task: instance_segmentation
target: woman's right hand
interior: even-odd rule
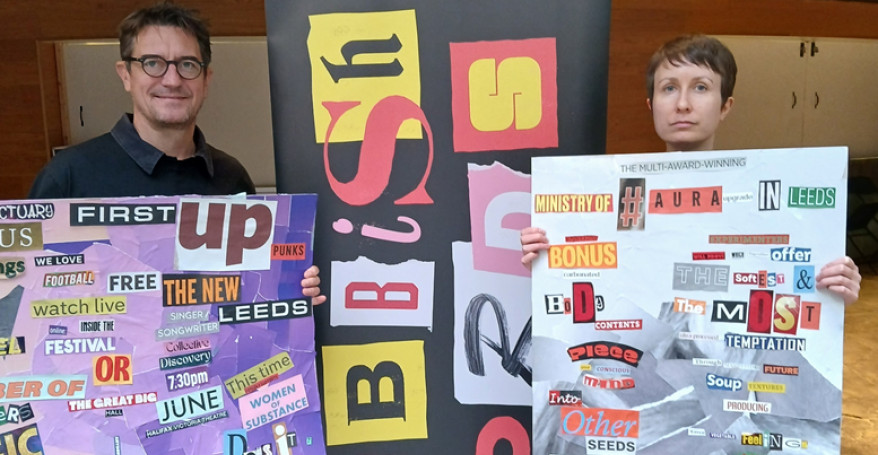
[[[524,266],[530,271],[532,266],[532,261],[536,259],[541,251],[549,249],[549,243],[544,230],[534,227],[529,227],[521,230],[521,236],[522,252],[523,256],[521,260]]]

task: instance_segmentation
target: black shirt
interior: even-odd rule
[[[194,137],[196,152],[193,157],[181,160],[168,156],[140,138],[132,123],[131,115],[127,114],[121,118],[110,132],[88,141],[60,151],[38,175],[28,195],[32,199],[118,197],[127,197],[161,195],[166,196],[193,194],[206,195],[224,195],[245,192],[251,194],[255,193],[255,188],[245,168],[233,157],[207,144],[201,131],[196,127]]]

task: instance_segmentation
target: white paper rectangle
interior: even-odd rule
[[[599,391],[583,390],[583,403],[588,406],[611,404],[618,409],[641,409],[640,435],[636,443],[643,449],[665,444],[699,453],[716,451],[709,438],[689,438],[686,429],[718,425],[724,432],[731,424],[753,426],[770,433],[805,433],[813,421],[824,422],[828,436],[821,440],[820,451],[839,454],[842,386],[844,305],[839,295],[823,288],[806,295],[796,291],[797,280],[809,279],[793,272],[796,265],[813,266],[815,270],[845,255],[848,159],[845,147],[826,148],[533,158],[532,195],[534,202],[542,195],[613,194],[613,218],[605,214],[537,211],[532,203],[532,224],[546,231],[549,245],[569,244],[567,238],[586,234],[617,245],[617,268],[601,270],[600,280],[589,279],[606,308],[583,320],[547,312],[546,296],[569,296],[571,283],[563,269],[550,269],[546,253],[534,261],[532,290],[534,357],[539,360],[534,376],[534,404],[544,390],[563,389],[563,384],[578,384],[582,374],[568,354],[571,347],[598,340],[609,341],[643,351],[643,359],[631,370],[638,387],[628,390]],[[792,376],[784,394],[702,391],[707,373],[746,381],[759,380],[764,364],[798,367],[798,376]],[[559,445],[557,415],[535,409],[533,454],[546,455]],[[832,188],[837,196],[833,206],[805,207],[789,203],[789,196],[799,188]],[[716,301],[747,302],[744,320],[724,320],[713,317]],[[610,319],[642,319],[642,331],[597,331],[597,322]],[[707,302],[707,312],[674,312],[674,299]],[[708,202],[685,189],[721,187],[722,199]],[[618,230],[617,220],[624,218],[643,222],[643,230]],[[622,181],[643,180],[640,193],[620,190]],[[819,322],[802,311],[806,302],[820,305]],[[755,282],[730,284],[735,273],[754,274]],[[761,419],[758,413],[769,413],[783,419],[784,425]],[[785,275],[784,282],[761,278],[768,273]],[[674,408],[658,418],[646,417],[666,407]],[[576,296],[584,306],[592,297],[584,293]],[[710,261],[696,260],[706,253],[715,253]],[[778,296],[802,295],[800,301]]]
[[[523,333],[531,314],[528,298],[530,294],[530,279],[514,275],[475,270],[473,266],[472,246],[468,243],[456,242],[452,244],[454,268],[454,380],[455,396],[461,404],[489,404],[530,406],[532,402],[531,388],[524,378],[530,375],[530,371],[526,370],[515,376],[503,368],[501,357],[487,346],[480,338],[487,337],[499,345],[504,344],[497,315],[502,311],[501,318],[505,323],[508,351],[512,352],[522,336],[530,337],[530,331]],[[471,336],[471,340],[479,339],[477,347],[481,352],[483,375],[473,374],[466,351],[473,351],[477,346],[467,347],[466,339],[467,321],[474,322],[474,305],[482,305],[479,327],[480,336]],[[530,366],[529,350],[522,361]],[[495,310],[489,298],[494,300],[502,309]]]
[[[277,202],[268,200],[234,199],[202,199],[180,198],[177,220],[177,235],[175,239],[175,270],[184,271],[228,271],[269,270],[271,265],[270,252],[274,237],[274,222],[277,209]]]
[[[356,261],[350,262],[333,261],[331,268],[331,281],[330,322],[332,326],[402,326],[431,327],[433,314],[434,263],[411,260],[395,265],[376,263],[365,257],[359,257]]]
[[[107,275],[107,294],[127,294],[131,293],[155,291],[160,290],[162,286],[162,273],[153,271],[155,272],[132,272],[112,273]]]

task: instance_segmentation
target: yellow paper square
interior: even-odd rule
[[[426,416],[427,402],[423,340],[385,342],[362,345],[323,346],[324,399],[327,433],[327,446],[333,446],[367,442],[388,441],[427,438],[427,425]],[[387,403],[395,400],[404,403],[404,417],[365,419],[349,415],[349,407],[378,402]],[[401,384],[403,392],[402,397],[395,397],[393,393],[394,384]],[[377,388],[379,397],[370,396],[372,387]],[[387,376],[387,372],[399,372]],[[371,377],[363,380],[364,374]]]
[[[316,143],[323,143],[331,118],[323,103],[327,101],[346,102],[355,101],[361,103],[342,115],[329,138],[332,143],[362,141],[367,117],[375,104],[382,99],[394,95],[402,96],[420,105],[420,82],[417,25],[414,10],[358,13],[335,13],[309,16],[311,28],[307,41],[312,71],[312,94]],[[397,139],[422,139],[421,124],[415,120],[407,120],[400,127]],[[331,73],[326,64],[335,65]]]

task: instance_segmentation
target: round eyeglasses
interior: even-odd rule
[[[197,78],[201,73],[206,64],[193,58],[183,58],[177,61],[167,60],[159,56],[143,56],[139,58],[128,57],[122,60],[129,62],[140,62],[144,72],[149,76],[156,78],[162,78],[166,73],[170,64],[174,64],[178,75],[183,79],[190,80]]]

